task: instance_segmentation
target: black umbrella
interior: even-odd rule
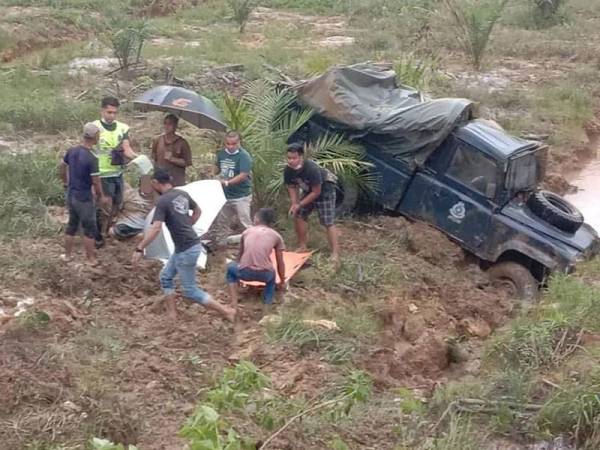
[[[133,101],[135,108],[141,111],[157,111],[170,112],[183,119],[200,128],[212,129],[218,131],[225,131],[227,127],[220,112],[212,101],[190,90],[179,87],[171,86],[159,86],[146,91]]]

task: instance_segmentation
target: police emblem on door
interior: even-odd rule
[[[454,205],[450,208],[449,213],[448,219],[458,224],[462,223],[463,219],[464,219],[466,214],[466,210],[464,202],[461,201]]]

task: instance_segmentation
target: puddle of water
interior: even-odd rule
[[[600,233],[600,160],[594,160],[583,170],[579,174],[576,178],[569,182],[578,188],[578,192],[564,196],[566,199],[580,210],[584,216],[585,222],[591,225],[594,229]]]

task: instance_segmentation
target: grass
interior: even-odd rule
[[[62,186],[57,174],[58,158],[54,152],[45,152],[38,154],[27,154],[12,156],[0,156],[0,192],[2,199],[0,203],[0,234],[4,240],[16,237],[52,235],[58,231],[58,226],[47,216],[47,205],[61,204],[63,195]]]
[[[94,117],[97,113],[97,103],[90,100],[80,101],[66,97],[61,93],[65,86],[67,81],[65,74],[57,71],[46,73],[34,73],[23,67],[18,67],[0,75],[0,95],[3,100],[0,106],[0,123],[9,123],[17,130],[29,130],[34,129],[39,133],[55,133],[68,131],[83,124],[90,117]]]

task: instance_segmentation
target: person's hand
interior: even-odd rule
[[[133,266],[137,266],[143,255],[143,253],[136,250],[133,254],[132,257],[131,262]]]
[[[300,205],[298,204],[292,204],[289,210],[289,215],[293,217],[296,217],[300,209]]]
[[[103,195],[100,200],[101,205],[106,206],[110,206],[111,202],[111,198],[105,195]]]
[[[229,184],[228,180],[222,179],[218,180],[220,181],[223,187],[227,187]]]

